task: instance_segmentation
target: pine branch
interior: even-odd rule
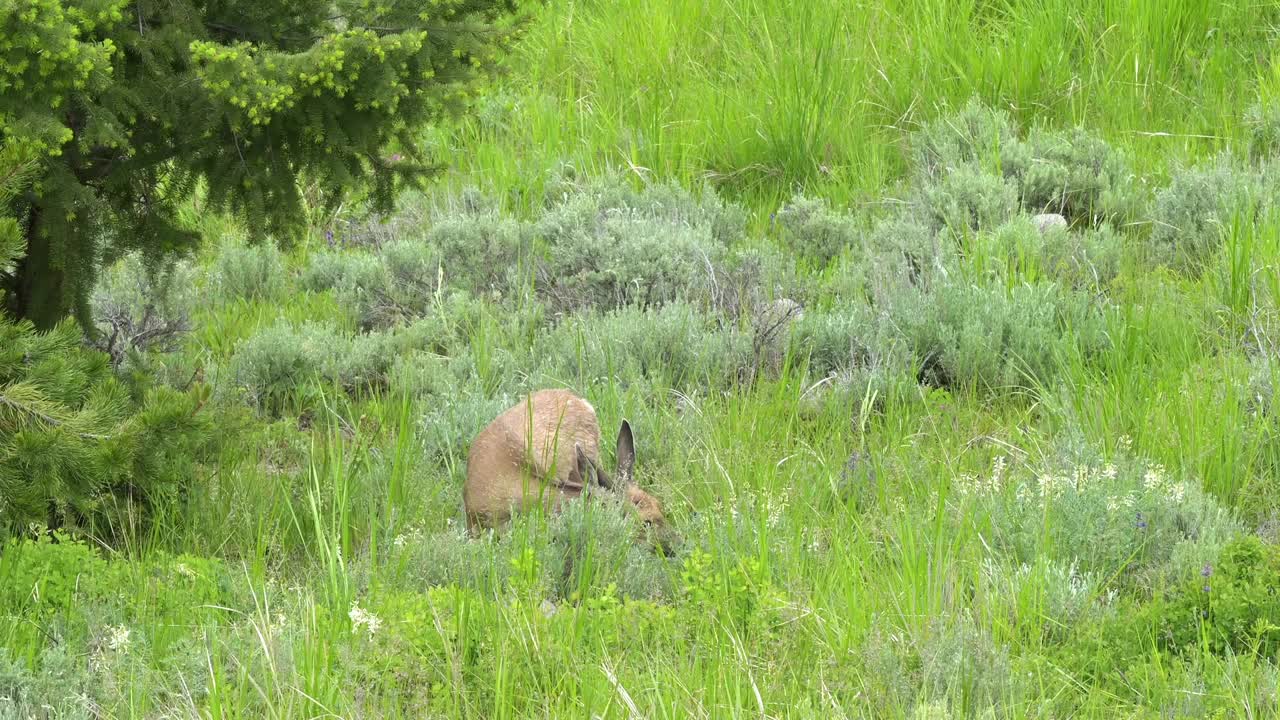
[[[41,411],[32,405],[23,403],[13,399],[11,389],[16,386],[10,386],[10,395],[0,393],[0,405],[8,408],[16,412],[33,418],[51,427],[66,428],[67,422]],[[74,434],[82,439],[103,440],[109,440],[111,436],[70,430]]]

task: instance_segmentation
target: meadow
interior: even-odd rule
[[[93,533],[12,538],[0,554],[0,718],[857,718],[1273,718],[1280,709],[1280,57],[1280,6],[1248,0],[961,1],[549,0],[469,119],[421,134],[444,170],[389,217],[370,217],[358,201],[314,216],[301,241],[286,245],[193,204],[184,210],[206,237],[204,252],[156,277],[130,257],[107,272],[92,300],[113,369],[143,386],[202,387],[210,437],[174,462],[185,479],[162,505],[141,509],[122,497]],[[505,534],[469,539],[462,524],[461,491],[469,440],[498,413],[538,387],[571,387],[598,408],[607,446],[623,417],[636,429],[638,483],[661,499],[684,543],[669,557],[633,542],[635,520],[604,496],[552,516],[523,515]]]

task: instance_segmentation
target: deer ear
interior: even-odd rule
[[[616,472],[618,484],[625,486],[631,483],[633,476],[632,472],[635,459],[634,441],[631,428],[625,418],[622,422],[618,435],[616,456],[617,468]]]

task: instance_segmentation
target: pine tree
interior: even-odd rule
[[[15,223],[26,247],[7,273],[0,264],[0,284],[9,313],[48,331],[71,312],[87,325],[87,299],[97,268],[122,252],[139,251],[153,263],[194,248],[199,238],[178,221],[177,208],[201,186],[208,192],[210,210],[234,212],[270,233],[283,234],[298,226],[302,213],[300,178],[325,187],[329,204],[355,189],[370,189],[375,209],[387,210],[398,187],[421,178],[432,168],[412,150],[415,129],[462,111],[478,83],[495,68],[501,49],[512,39],[522,0],[0,0],[0,147],[6,153],[29,152],[37,165],[30,186],[16,196],[4,199],[0,239],[11,252]]]

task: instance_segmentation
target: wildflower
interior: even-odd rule
[[[107,646],[111,651],[122,652],[126,651],[130,642],[130,630],[123,626],[112,626],[108,628]]]
[[[1006,465],[1006,457],[1002,455],[996,457],[993,464],[993,468],[990,482],[990,486],[993,492],[997,490],[1001,485]]]
[[[179,562],[174,566],[177,573],[186,577],[195,577],[196,573],[188,566],[184,563]]]
[[[1213,567],[1211,563],[1206,563],[1202,568],[1201,572],[1201,576],[1205,578],[1210,578],[1213,573]]]
[[[1106,507],[1109,512],[1114,512],[1118,510],[1120,506],[1120,501],[1117,497],[1113,496],[1107,496],[1107,502]]]
[[[371,638],[380,629],[382,622],[380,618],[359,607],[358,602],[353,602],[352,606],[349,612],[349,617],[353,625],[352,629],[353,633],[358,631],[361,627],[365,628]]]
[[[1118,439],[1118,443],[1121,448],[1127,451],[1131,449],[1133,442],[1131,437],[1127,434],[1122,434]]]
[[[1117,476],[1117,470],[1114,464],[1108,463],[1103,469],[1101,474],[1103,478],[1109,481],[1114,481]]]
[[[1158,465],[1151,465],[1144,475],[1143,481],[1144,487],[1147,491],[1153,491],[1161,488],[1163,484],[1163,479],[1162,474],[1163,468]]]
[[[1181,504],[1185,496],[1186,487],[1184,482],[1178,482],[1170,488],[1170,499],[1176,504]]]
[[[1137,512],[1136,515],[1136,527],[1140,530],[1144,530],[1148,527],[1148,523],[1144,518],[1141,512]]]

